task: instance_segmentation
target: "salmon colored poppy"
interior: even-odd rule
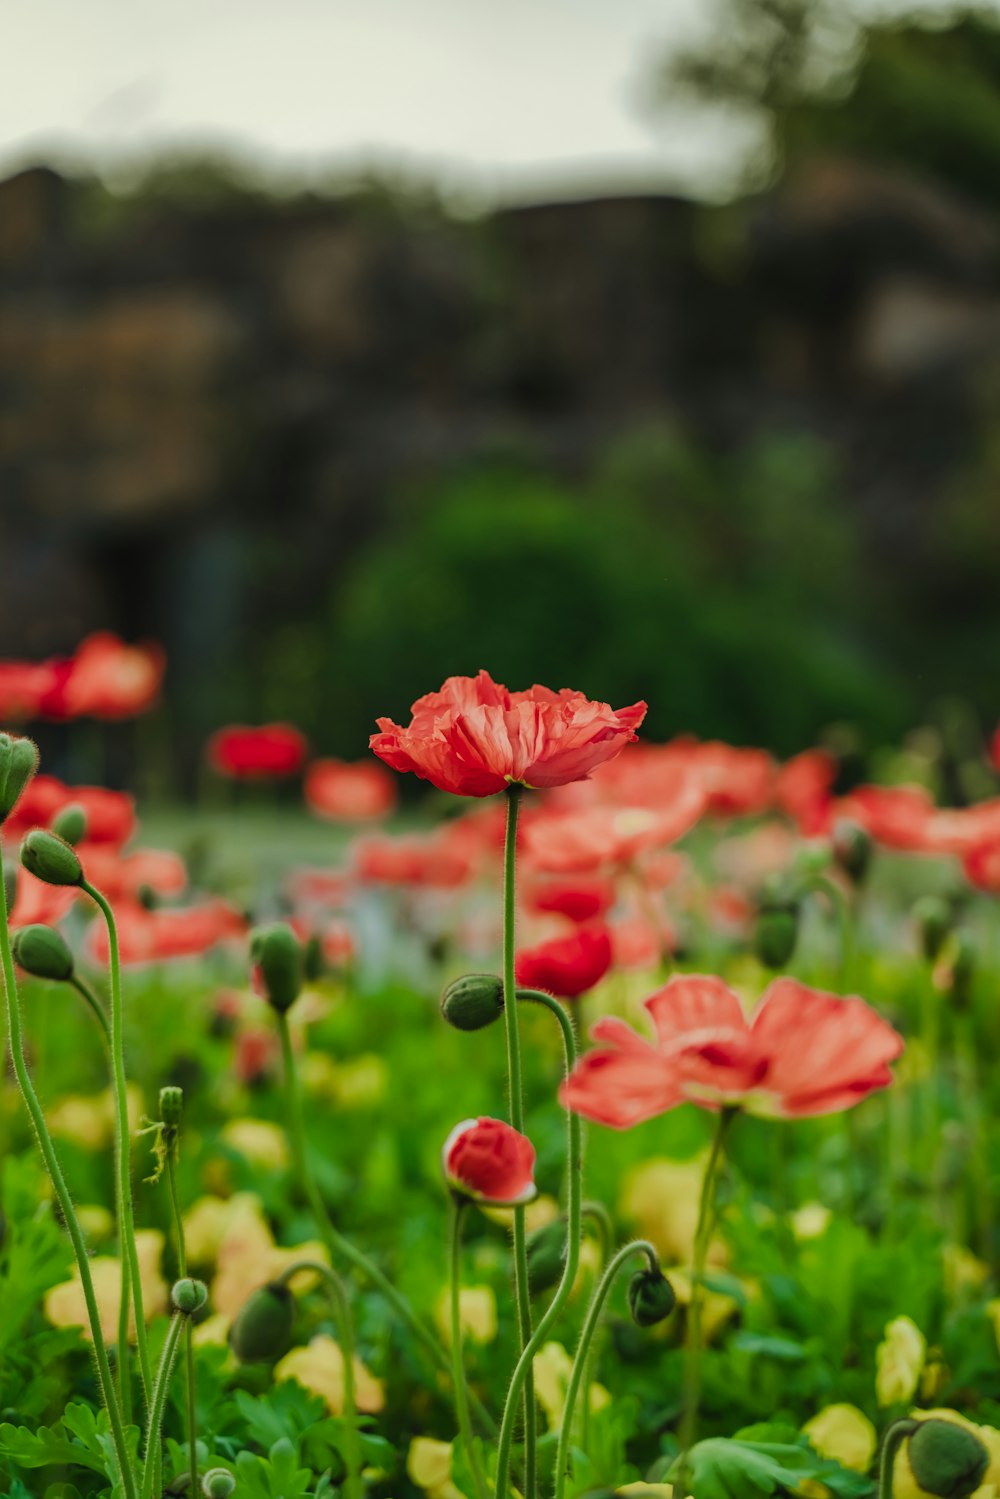
[[[47,925],[55,925],[65,916],[80,892],[78,886],[55,886],[38,879],[22,866],[16,869],[16,895],[9,916],[9,924],[12,929],[39,923]]]
[[[384,817],[392,811],[396,803],[396,788],[392,777],[380,766],[370,762],[350,763],[330,758],[312,762],[305,773],[304,794],[308,806],[317,816],[344,821],[364,821]]]
[[[837,760],[825,750],[813,749],[800,753],[789,760],[778,770],[774,784],[774,805],[795,822],[806,837],[817,836],[827,831],[830,825],[832,805],[832,789],[837,773]]]
[[[475,677],[450,677],[439,691],[425,695],[413,703],[411,723],[405,728],[384,717],[378,720],[380,732],[370,737],[371,750],[395,770],[412,772],[442,790],[462,795],[489,796],[513,783],[546,789],[582,779],[633,740],[647,710],[644,702],[617,711],[567,688],[557,692],[537,685],[524,692],[511,692],[483,670]]]
[[[23,723],[40,716],[42,703],[54,687],[55,675],[52,663],[46,662],[37,663],[11,660],[0,662],[0,722]]]
[[[122,964],[136,964],[199,955],[221,942],[244,936],[248,926],[246,919],[233,907],[223,900],[213,900],[185,908],[163,908],[150,911],[136,903],[121,900],[115,910]],[[88,937],[91,954],[98,962],[107,962],[109,953],[106,927],[98,921],[91,928]]]
[[[606,1016],[594,1028],[592,1036],[604,1046],[584,1056],[560,1092],[564,1105],[596,1121],[622,1129],[643,1122],[688,1101],[713,1110],[730,1105],[764,1117],[803,1117],[843,1111],[892,1081],[888,1064],[903,1051],[903,1038],[861,998],[838,998],[785,977],[772,983],[748,1020],[738,996],[716,976],[675,976],[645,1003],[656,1033],[653,1041],[646,1040],[621,1019]]]
[[[931,796],[924,788],[916,785],[884,786],[862,785],[837,802],[837,816],[849,818],[860,824],[876,842],[897,850],[918,851],[924,848],[929,823],[935,809]]]
[[[685,765],[694,773],[703,791],[706,813],[727,817],[751,815],[766,810],[774,797],[776,767],[770,755],[765,751],[750,747],[736,747],[720,741],[700,741],[683,735],[663,748],[679,763]]]
[[[220,774],[233,779],[250,780],[278,779],[294,775],[303,767],[307,752],[307,741],[298,729],[286,723],[275,723],[256,727],[234,725],[217,731],[208,741],[207,757],[211,767]]]
[[[445,887],[454,887],[464,883],[471,873],[471,861],[464,851],[453,846],[444,828],[428,834],[417,834],[400,837],[381,835],[364,838],[355,845],[353,851],[353,867],[357,879],[364,883]]]
[[[119,847],[129,840],[137,826],[133,799],[128,794],[101,787],[83,786],[71,787],[52,775],[38,774],[29,784],[4,826],[4,836],[17,840],[34,827],[50,828],[56,816],[68,806],[75,805],[82,807],[86,817],[86,839],[88,843]]]
[[[152,643],[129,645],[112,632],[103,631],[92,634],[82,641],[68,663],[58,663],[56,681],[41,702],[44,715],[62,719],[87,716],[109,720],[130,718],[149,711],[160,695],[166,662],[162,648]]]
[[[966,876],[970,882],[978,888],[993,893],[1000,893],[1000,843],[981,845],[972,849],[964,856],[963,865]]]
[[[125,855],[103,844],[93,844],[88,840],[76,847],[86,876],[110,900],[139,899],[145,889],[160,897],[171,897],[181,894],[187,886],[187,872],[183,859],[171,850],[140,849]]]
[[[575,999],[595,986],[609,970],[612,960],[612,944],[608,929],[602,925],[581,927],[565,936],[554,938],[517,953],[515,961],[516,982],[523,987],[544,990],[562,999]]]
[[[554,873],[582,873],[629,864],[644,851],[664,847],[685,834],[698,819],[703,805],[700,792],[692,786],[673,806],[657,811],[638,806],[622,807],[596,806],[565,813],[542,814],[524,824],[524,853],[534,869]]]
[[[445,1179],[454,1190],[475,1201],[496,1206],[512,1205],[529,1201],[537,1194],[533,1177],[535,1150],[529,1139],[504,1122],[490,1117],[464,1120],[452,1130],[443,1146],[442,1163]]]

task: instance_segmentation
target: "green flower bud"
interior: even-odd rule
[[[640,1327],[652,1326],[670,1316],[676,1305],[676,1296],[670,1281],[658,1270],[645,1269],[632,1277],[628,1290],[628,1302],[633,1321]]]
[[[566,1255],[567,1233],[566,1226],[562,1219],[557,1219],[529,1233],[526,1243],[529,1288],[532,1296],[537,1296],[555,1285],[561,1278]]]
[[[58,886],[79,885],[83,879],[83,869],[75,850],[66,842],[47,830],[35,829],[27,834],[20,851],[21,863],[32,874],[47,883]]]
[[[144,883],[139,885],[136,895],[138,902],[144,910],[150,911],[156,910],[160,903],[159,894],[149,885]]]
[[[913,907],[912,914],[919,935],[924,957],[930,962],[937,958],[950,931],[952,923],[952,913],[948,904],[937,896],[925,896],[918,900]]]
[[[72,804],[65,807],[57,814],[52,823],[52,831],[74,847],[84,839],[87,829],[87,815],[83,807],[78,804]]]
[[[773,970],[784,969],[794,952],[798,934],[798,908],[793,902],[763,906],[758,915],[754,936],[754,952],[761,963]]]
[[[277,1012],[284,1013],[291,1007],[301,992],[303,981],[303,961],[301,944],[289,925],[282,923],[258,929],[251,937],[251,957],[255,988]]]
[[[867,875],[873,851],[873,840],[867,830],[854,820],[845,818],[837,821],[833,827],[832,842],[833,853],[836,862],[853,883],[860,885]]]
[[[937,1418],[920,1421],[908,1441],[908,1455],[914,1478],[921,1489],[942,1499],[965,1499],[979,1487],[989,1465],[989,1454],[981,1440],[971,1431],[957,1423]]]
[[[12,949],[15,960],[23,971],[33,976],[56,981],[67,981],[73,976],[74,968],[73,955],[61,934],[53,928],[43,924],[32,924],[16,931],[12,938]]]
[[[202,1281],[185,1277],[174,1284],[171,1291],[171,1300],[176,1310],[189,1316],[204,1308],[208,1298],[207,1286]]]
[[[476,1031],[493,1023],[503,1012],[503,983],[497,976],[486,974],[467,974],[455,980],[447,986],[443,993],[440,1006],[443,1017],[452,1026],[463,1031]]]
[[[236,1479],[228,1470],[221,1468],[215,1468],[208,1471],[203,1475],[201,1484],[203,1496],[207,1499],[228,1499],[236,1492]]]
[[[279,1281],[272,1281],[251,1295],[241,1308],[230,1329],[229,1344],[238,1359],[244,1363],[273,1362],[282,1357],[291,1344],[294,1315],[294,1297],[286,1284]]]
[[[37,771],[39,759],[38,748],[32,740],[0,732],[0,824],[9,816],[28,783]]]
[[[175,1130],[180,1125],[183,1108],[183,1090],[177,1085],[166,1085],[159,1090],[159,1104],[160,1118],[167,1127]]]

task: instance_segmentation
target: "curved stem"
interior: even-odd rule
[[[449,1275],[451,1346],[456,1417],[460,1434],[467,1453],[479,1499],[487,1499],[487,1488],[480,1468],[469,1409],[468,1390],[464,1369],[460,1293],[461,1229],[466,1202],[452,1193],[450,1205],[450,1236]]]
[[[854,961],[854,926],[852,914],[849,904],[842,890],[834,881],[821,874],[817,874],[810,879],[805,888],[824,894],[833,906],[838,923],[840,943],[840,982],[842,991],[846,990],[853,971]]]
[[[97,997],[90,988],[75,972],[70,977],[68,981],[83,999],[94,1015],[101,1029],[110,1052],[112,1042],[111,1027],[107,1014]]]
[[[638,1253],[644,1254],[652,1271],[659,1272],[659,1258],[653,1245],[646,1240],[635,1240],[623,1246],[612,1258],[596,1288],[587,1311],[567,1385],[566,1396],[558,1442],[555,1477],[555,1499],[562,1499],[568,1474],[570,1440],[576,1403],[592,1340],[609,1293],[620,1270],[627,1260]]]
[[[158,1469],[162,1427],[167,1396],[185,1323],[189,1323],[191,1318],[179,1311],[175,1311],[169,1327],[153,1389],[149,1409],[146,1452],[142,1478],[141,1499],[152,1499],[155,1473]]]
[[[121,1410],[115,1389],[103,1336],[86,1243],[45,1122],[44,1113],[30,1077],[24,1053],[19,999],[10,944],[1,850],[0,846],[0,948],[7,1013],[9,1046],[14,1069],[74,1252],[87,1312],[103,1401],[107,1410],[126,1499],[135,1499],[135,1480],[129,1456]]]
[[[517,829],[521,787],[512,783],[506,791],[507,809],[504,858],[503,899],[503,988],[510,1125],[522,1134],[524,1126],[523,1085],[515,972],[516,858]],[[513,1215],[513,1262],[519,1338],[519,1358],[523,1363],[525,1350],[532,1337],[532,1320],[526,1244],[525,1208],[522,1204],[515,1207]],[[536,1424],[533,1369],[529,1360],[525,1369],[523,1404],[525,1478],[525,1499],[535,1499],[537,1485]]]
[[[916,1428],[918,1423],[911,1418],[902,1418],[889,1427],[884,1436],[880,1455],[878,1491],[877,1499],[893,1499],[893,1479],[896,1455],[901,1444]]]
[[[140,1271],[136,1246],[131,1176],[131,1138],[128,1116],[126,1079],[124,1061],[123,1006],[119,948],[116,923],[110,904],[97,888],[84,879],[80,886],[98,905],[104,917],[108,933],[111,1001],[111,1052],[116,1141],[116,1178],[120,1201],[121,1254],[128,1257],[131,1286],[127,1290],[124,1275],[122,1283],[122,1297],[131,1296],[140,1369],[147,1411],[152,1397],[152,1375],[146,1332]]]
[[[286,1285],[298,1271],[308,1271],[318,1274],[325,1282],[333,1303],[343,1367],[343,1408],[342,1413],[345,1429],[346,1462],[347,1474],[345,1489],[350,1499],[360,1499],[363,1491],[361,1478],[362,1458],[359,1436],[354,1367],[354,1338],[350,1309],[342,1282],[332,1269],[318,1261],[302,1260],[288,1267],[278,1279]]]
[[[582,1216],[596,1227],[600,1248],[599,1268],[595,1280],[602,1274],[610,1259],[614,1245],[614,1229],[611,1216],[604,1204],[593,1199],[582,1203]],[[589,1400],[585,1400],[581,1411],[580,1430],[581,1447],[586,1451],[588,1440],[591,1409]],[[589,1370],[597,1354],[596,1334],[587,1355],[587,1362],[583,1374],[584,1388],[588,1388],[591,1382]]]
[[[188,1317],[188,1324],[185,1330],[186,1407],[190,1473],[190,1491],[193,1495],[198,1493],[196,1381],[193,1345],[193,1323]],[[177,1268],[178,1279],[187,1278],[186,1243],[176,1181],[176,1138],[168,1143],[165,1161],[165,1173],[176,1240]]]
[[[385,1297],[402,1321],[407,1325],[439,1367],[450,1375],[451,1363],[449,1354],[416,1315],[407,1301],[373,1262],[334,1226],[318,1188],[309,1163],[301,1095],[287,1014],[278,1012],[276,1016],[282,1053],[287,1103],[285,1116],[286,1132],[299,1188],[307,1201],[322,1239],[332,1258],[340,1256],[361,1272]],[[473,1403],[478,1417],[489,1432],[496,1428],[485,1408],[474,1398]]]

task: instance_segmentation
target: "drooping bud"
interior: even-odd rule
[[[763,905],[759,912],[754,933],[754,951],[759,961],[772,970],[779,970],[786,966],[795,949],[798,935],[798,907],[793,901]]]
[[[918,1486],[926,1492],[944,1499],[964,1499],[979,1488],[989,1464],[989,1454],[983,1442],[969,1429],[957,1423],[934,1417],[920,1422],[908,1441],[909,1462]]]
[[[74,847],[83,840],[87,831],[87,813],[81,805],[74,803],[63,808],[52,821],[52,831]]]
[[[51,832],[41,829],[35,829],[27,834],[20,851],[21,863],[32,874],[46,883],[58,886],[79,885],[83,879],[83,869],[79,858],[72,846]]]
[[[294,1315],[294,1298],[286,1283],[279,1281],[272,1281],[253,1293],[238,1312],[229,1333],[229,1345],[241,1363],[273,1362],[282,1357],[291,1344]]]
[[[201,1486],[204,1499],[228,1499],[236,1492],[236,1479],[228,1470],[221,1468],[215,1468],[208,1471],[203,1475]]]
[[[566,1255],[567,1233],[565,1222],[561,1219],[557,1219],[529,1233],[526,1243],[529,1288],[532,1296],[537,1296],[555,1285],[561,1278]]]
[[[484,1028],[499,1018],[503,1011],[503,984],[498,976],[487,974],[467,974],[451,982],[443,992],[440,1005],[442,1015],[448,1023],[459,1030],[471,1032]]]
[[[925,958],[930,962],[937,958],[950,931],[952,923],[952,913],[947,903],[937,896],[923,896],[915,903],[912,913]]]
[[[301,944],[291,927],[284,923],[277,923],[259,929],[251,936],[251,955],[254,987],[278,1013],[285,1013],[300,995],[303,982],[303,961]]]
[[[645,1269],[633,1276],[628,1287],[628,1303],[633,1320],[638,1326],[645,1327],[652,1326],[670,1316],[676,1305],[676,1295],[670,1281],[658,1270]]]
[[[867,830],[853,819],[843,818],[835,823],[832,836],[832,848],[836,862],[854,884],[859,885],[864,881],[869,868],[873,851],[873,840]]]
[[[61,934],[53,928],[43,924],[33,924],[16,930],[12,938],[12,950],[15,961],[23,971],[33,976],[54,981],[68,981],[73,975],[74,967],[73,955]]]
[[[38,748],[32,740],[0,732],[0,824],[10,815],[26,786],[37,771],[39,759]]]
[[[175,1130],[180,1126],[183,1109],[183,1090],[178,1085],[165,1085],[159,1091],[159,1104],[160,1118],[166,1127]]]
[[[177,1281],[172,1287],[171,1298],[174,1307],[177,1311],[191,1316],[205,1306],[208,1298],[207,1286],[201,1281],[188,1277]]]

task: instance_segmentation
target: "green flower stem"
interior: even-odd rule
[[[880,1455],[878,1492],[877,1499],[893,1499],[893,1479],[896,1456],[902,1443],[916,1428],[918,1423],[909,1417],[898,1420],[889,1427],[884,1436]]]
[[[341,1280],[331,1268],[318,1261],[304,1260],[290,1265],[279,1277],[280,1282],[287,1285],[297,1272],[311,1271],[322,1278],[331,1296],[343,1364],[343,1418],[345,1429],[346,1462],[347,1472],[345,1491],[349,1499],[361,1499],[363,1491],[362,1478],[362,1456],[359,1433],[354,1368],[355,1345],[349,1303]]]
[[[375,1264],[334,1226],[316,1183],[308,1158],[305,1126],[301,1095],[287,1014],[278,1012],[276,1016],[282,1052],[287,1104],[285,1115],[286,1132],[299,1188],[307,1201],[322,1239],[332,1258],[340,1256],[363,1274],[384,1296],[438,1366],[450,1375],[451,1363],[449,1354],[415,1314],[408,1302]],[[483,1406],[473,1396],[473,1404],[480,1421],[489,1432],[495,1431],[495,1424]]]
[[[514,1424],[522,1390],[527,1391],[529,1374],[533,1372],[533,1361],[572,1290],[578,1270],[582,1224],[582,1125],[578,1115],[567,1109],[567,1250],[561,1279],[550,1304],[522,1350],[509,1387],[501,1424],[498,1450],[496,1492],[497,1499],[506,1499]],[[517,1001],[543,1005],[558,1019],[563,1035],[566,1075],[572,1071],[578,1055],[572,1019],[558,1000],[545,992],[518,988]]]
[[[524,1133],[523,1085],[515,972],[516,848],[519,804],[522,787],[511,783],[506,792],[507,806],[503,887],[503,993],[508,1072],[509,1115],[512,1128]],[[519,1339],[519,1355],[521,1359],[532,1336],[532,1323],[526,1242],[525,1208],[522,1203],[513,1209],[513,1256]],[[537,1499],[537,1432],[533,1369],[529,1361],[525,1371],[523,1404],[525,1499]]]
[[[685,1339],[685,1360],[683,1406],[679,1442],[682,1461],[695,1439],[700,1395],[701,1360],[703,1349],[702,1324],[702,1286],[709,1243],[714,1220],[715,1188],[728,1129],[738,1110],[732,1107],[723,1107],[720,1111],[702,1184],[694,1242],[690,1297]]]
[[[614,1229],[611,1217],[605,1205],[595,1200],[585,1200],[582,1206],[583,1219],[591,1222],[596,1229],[600,1247],[599,1271],[595,1281],[606,1267],[611,1257],[614,1245]],[[587,1449],[590,1418],[590,1402],[586,1399],[582,1406],[580,1424],[580,1438],[582,1449]],[[587,1355],[587,1362],[582,1376],[584,1389],[590,1387],[590,1368],[595,1358],[597,1340],[595,1336]]]
[[[154,1477],[160,1467],[161,1435],[167,1396],[185,1324],[190,1324],[190,1317],[179,1311],[175,1311],[168,1330],[152,1393],[149,1409],[146,1450],[140,1499],[153,1499],[154,1487]]]
[[[110,1052],[112,1043],[111,1026],[106,1012],[97,997],[90,988],[75,972],[68,981],[83,999],[99,1024],[102,1034]]]
[[[125,1301],[131,1295],[141,1376],[147,1411],[151,1402],[153,1378],[148,1349],[139,1265],[136,1245],[131,1176],[131,1140],[127,1106],[127,1095],[124,1059],[123,1004],[117,927],[111,906],[101,892],[84,879],[80,886],[95,902],[102,912],[108,932],[111,1000],[111,1053],[116,1135],[115,1149],[121,1258],[129,1262],[129,1286],[123,1273],[122,1297]]]
[[[855,943],[854,920],[849,900],[836,882],[821,874],[816,874],[803,887],[825,895],[833,907],[838,924],[840,947],[840,986],[842,992],[846,992],[853,975],[855,959]]]
[[[0,948],[6,1004],[10,1053],[16,1077],[23,1096],[75,1255],[85,1301],[103,1401],[107,1410],[126,1499],[135,1499],[135,1480],[129,1456],[121,1410],[115,1389],[104,1341],[85,1239],[46,1124],[43,1111],[29,1074],[24,1054],[20,1008],[9,935],[6,897],[0,848]]]
[[[634,1240],[619,1249],[608,1265],[592,1296],[583,1325],[567,1385],[565,1402],[559,1434],[555,1473],[555,1499],[562,1499],[569,1470],[570,1444],[575,1408],[584,1371],[588,1362],[590,1347],[609,1293],[620,1270],[627,1261],[636,1254],[644,1254],[652,1271],[659,1272],[659,1258],[653,1245],[645,1240]]]
[[[481,1469],[471,1421],[463,1355],[463,1335],[460,1302],[461,1249],[461,1228],[466,1202],[455,1194],[451,1194],[450,1211],[450,1246],[449,1269],[451,1346],[456,1417],[460,1434],[467,1453],[477,1493],[479,1499],[487,1499],[488,1491]]]
[[[193,1345],[193,1323],[189,1316],[185,1330],[185,1362],[187,1429],[190,1469],[190,1491],[193,1495],[198,1493],[196,1381]],[[177,1143],[175,1138],[167,1142],[164,1168],[176,1240],[177,1268],[177,1279],[185,1279],[187,1275],[186,1243],[176,1181],[176,1157]]]

